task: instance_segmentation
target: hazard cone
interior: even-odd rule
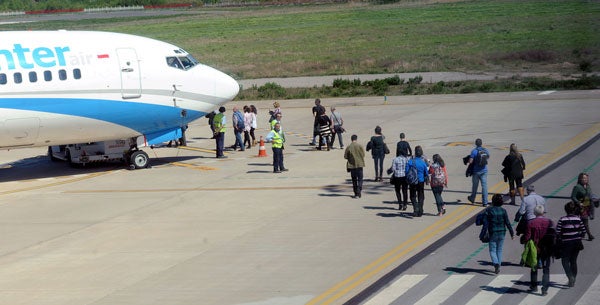
[[[261,135],[259,145],[259,152],[258,157],[267,157],[267,155],[264,143],[263,137]]]

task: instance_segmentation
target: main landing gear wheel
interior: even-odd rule
[[[149,165],[149,156],[144,151],[138,150],[131,152],[131,153],[129,157],[129,163],[130,169],[138,169],[151,167]]]

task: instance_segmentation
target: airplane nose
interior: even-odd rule
[[[216,82],[216,95],[220,97],[229,101],[233,100],[239,92],[240,88],[238,82],[227,74],[222,73]]]

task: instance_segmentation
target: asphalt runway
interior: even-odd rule
[[[342,114],[347,132],[343,137],[347,145],[351,134],[358,134],[360,144],[365,145],[377,124],[382,127],[387,143],[393,147],[400,132],[404,132],[412,146],[421,145],[428,157],[438,152],[447,162],[450,188],[444,193],[448,213],[437,218],[432,194],[426,189],[425,217],[413,219],[409,213],[398,211],[393,189],[389,183],[373,182],[373,164],[369,155],[366,160],[364,192],[362,199],[353,199],[342,150],[316,151],[308,144],[312,134],[312,100],[281,101],[286,135],[285,164],[291,171],[280,174],[272,174],[270,145],[266,144],[268,157],[259,159],[256,146],[244,152],[227,151],[228,159],[214,159],[214,145],[205,119],[189,126],[188,147],[145,149],[152,158],[152,169],[130,171],[120,164],[95,165],[79,169],[68,168],[66,164],[50,162],[45,156],[46,148],[0,151],[0,304],[75,304],[206,304],[210,305],[343,304],[383,276],[456,228],[482,208],[478,205],[465,204],[471,181],[464,176],[463,156],[469,153],[475,138],[481,138],[491,152],[489,181],[490,193],[507,191],[499,171],[500,164],[511,142],[517,143],[527,162],[527,176],[532,176],[598,134],[600,130],[600,90],[588,91],[541,92],[323,99],[325,107],[335,105]],[[273,101],[252,102],[259,107],[259,135],[266,135],[267,110]],[[233,133],[227,132],[226,145],[233,145]],[[392,158],[387,156],[384,165],[389,166]],[[227,105],[229,119],[233,103]]]

